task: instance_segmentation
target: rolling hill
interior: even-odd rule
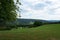
[[[60,22],[60,20],[47,20],[35,19],[17,19],[17,22],[20,24],[30,24],[31,22],[34,23],[35,21],[39,21],[44,23],[48,22],[47,23],[59,22]]]

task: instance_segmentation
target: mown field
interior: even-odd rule
[[[0,40],[60,40],[60,24],[47,24],[49,25],[45,25],[33,28],[21,28],[9,30],[4,31],[0,31]]]

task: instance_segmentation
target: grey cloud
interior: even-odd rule
[[[35,5],[31,8],[35,10],[40,10],[45,9],[43,8],[47,5],[43,3],[39,3]]]

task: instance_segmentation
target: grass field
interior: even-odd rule
[[[33,28],[21,28],[15,29],[4,31],[0,31],[0,40],[60,40],[60,24],[47,24],[49,25],[45,25]]]

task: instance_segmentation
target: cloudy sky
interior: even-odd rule
[[[60,20],[60,0],[20,0],[22,4],[21,7],[22,11],[21,9],[21,18],[36,19],[40,19],[49,20]]]

